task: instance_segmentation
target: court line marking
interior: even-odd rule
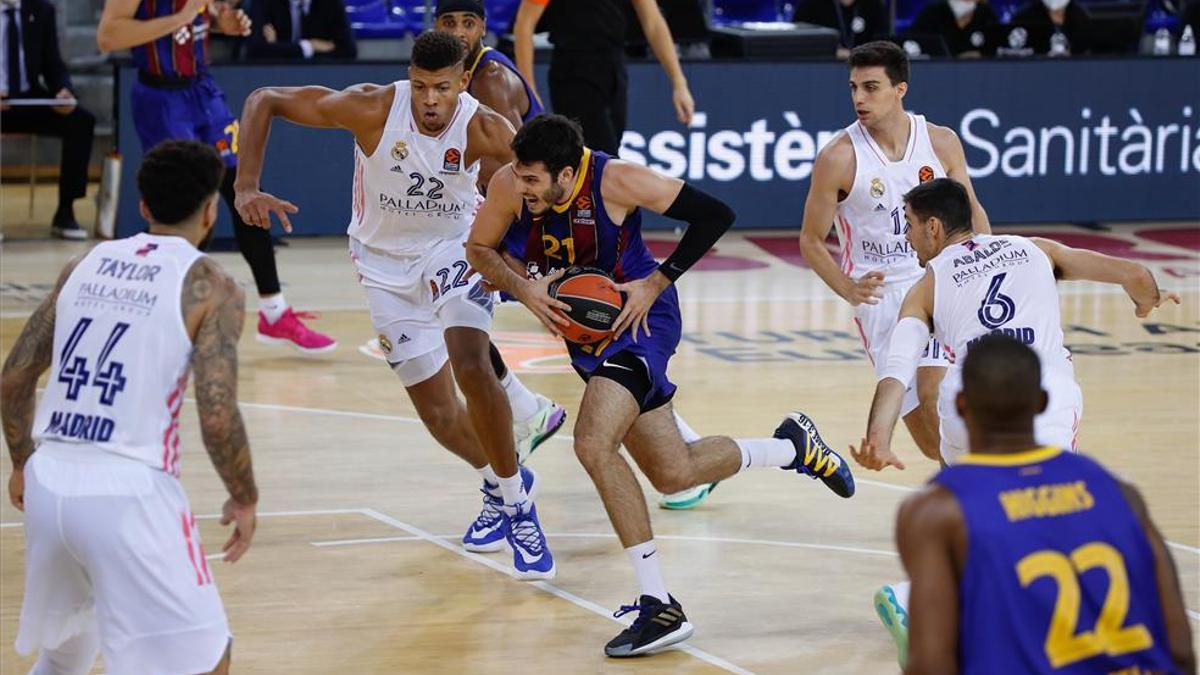
[[[290,510],[258,512],[256,517],[316,516],[327,515],[342,515],[346,514],[361,515],[362,509],[318,509],[314,510]],[[222,514],[216,513],[194,515],[197,520],[210,520],[219,519]],[[0,528],[10,528],[23,527],[24,521],[10,521],[0,523]]]
[[[322,408],[317,408],[277,404],[249,402],[239,402],[238,406],[254,409],[272,410],[286,412],[296,412],[395,422],[410,424],[420,424],[420,419],[403,416],[369,413]],[[856,483],[902,492],[916,492],[917,488],[868,479],[856,479]],[[1200,556],[1200,548],[1166,540],[1166,544],[1170,547]],[[316,512],[279,512],[279,515],[333,515],[328,511],[318,511]],[[573,437],[567,434],[558,433],[549,440],[574,441]],[[19,527],[21,523],[0,523],[0,528]],[[357,513],[355,509],[340,511],[346,513]],[[195,399],[187,398],[186,402],[195,404]]]
[[[317,547],[331,547],[362,544],[368,544],[404,541],[421,541],[421,538],[416,536],[392,536],[388,537],[381,537],[335,540],[326,540],[310,542],[310,545]]]
[[[263,517],[309,516],[354,514],[368,517],[398,529],[410,532],[410,537],[367,538],[355,540],[337,540],[330,542],[310,542],[313,547],[347,545],[353,543],[381,543],[387,541],[425,540],[453,553],[485,565],[511,577],[511,573],[506,567],[487,558],[466,551],[445,541],[458,535],[433,535],[372,509],[342,509],[287,510],[262,512],[256,515]],[[661,539],[711,541],[819,548],[853,552],[862,552],[877,555],[885,554],[893,556],[898,554],[878,550],[803,544],[790,542],[776,542],[769,540],[741,540],[669,535],[656,535]],[[530,583],[540,589],[623,625],[628,623],[613,618],[606,609],[548,583],[540,581]],[[690,645],[683,645],[679,649],[711,664],[740,675],[753,675],[753,673]],[[600,537],[615,538],[615,534],[565,533],[555,537]],[[0,522],[0,528],[23,527],[23,521]],[[195,518],[205,520],[218,519],[222,514],[200,514]],[[1185,609],[1189,617],[1200,622],[1200,612]],[[206,555],[207,560],[222,559],[223,553]],[[908,490],[913,489],[874,481],[868,482]],[[1175,545],[1187,550],[1200,551],[1181,545]]]
[[[681,297],[681,305],[724,305],[733,304],[746,305],[788,303],[794,304],[833,301],[838,298],[822,288],[812,295],[796,296],[756,296],[723,298],[698,295],[694,297]],[[1067,297],[1097,295],[1113,295],[1124,293],[1122,289],[1105,285],[1092,288],[1085,285],[1075,286],[1059,286],[1059,297]],[[359,304],[336,303],[324,305],[313,305],[305,307],[308,311],[325,312],[367,311],[366,302]],[[14,310],[0,311],[0,320],[15,319],[26,319],[31,316],[34,308],[24,310]],[[1183,292],[1195,291],[1194,287],[1188,285]],[[1182,264],[1189,261],[1178,261]]]
[[[362,510],[363,515],[395,528],[409,533],[452,553],[490,568],[512,578],[512,573],[509,568],[491,559],[463,550],[460,546],[448,543],[421,529],[375,510],[369,508]],[[573,594],[545,581],[532,581],[529,585],[624,626],[629,624],[613,617],[609,610],[597,604]],[[677,649],[719,668],[738,675],[754,675],[752,671],[747,670],[728,661],[691,645],[676,645]]]
[[[408,424],[421,424],[419,419],[410,417],[321,408],[316,408],[265,403],[245,402],[239,402],[239,406],[255,409],[273,410],[287,412],[297,412],[396,422]],[[902,492],[916,492],[919,488],[868,479],[856,479],[856,483]],[[1167,545],[1178,550],[1188,552],[1200,557],[1200,548],[1166,540]],[[574,441],[573,437],[567,434],[558,433],[548,440]],[[0,523],[0,527],[11,527],[12,525]],[[186,402],[195,403],[195,399],[187,398]]]
[[[673,535],[655,534],[655,540],[667,540],[701,542],[759,545],[822,550],[887,557],[898,557],[898,553],[888,550],[786,541],[703,536]],[[372,543],[382,543],[394,541],[412,541],[419,537],[372,537],[366,538],[335,540],[310,541],[311,545],[321,547],[341,546]],[[577,538],[616,539],[616,533],[568,533],[556,532],[546,534],[548,539],[569,538]],[[448,542],[458,540],[459,534],[438,534],[430,536]]]

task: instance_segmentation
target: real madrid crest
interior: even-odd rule
[[[883,182],[878,178],[872,178],[870,186],[870,194],[872,198],[879,199],[885,194],[885,188]]]
[[[395,161],[400,161],[405,159],[408,155],[407,145],[404,140],[399,140],[392,146],[391,155]]]
[[[393,346],[389,339],[385,335],[381,334],[378,337],[381,349],[386,354],[390,354],[393,348]],[[396,155],[395,150],[393,150],[393,154]],[[402,141],[399,145],[403,145]]]

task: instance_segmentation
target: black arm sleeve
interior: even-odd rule
[[[678,220],[686,221],[689,225],[675,250],[658,268],[661,273],[673,282],[704,256],[732,225],[736,217],[732,209],[722,201],[684,182],[676,199],[664,213],[668,217]]]

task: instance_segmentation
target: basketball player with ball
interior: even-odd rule
[[[670,403],[677,387],[667,378],[667,365],[681,337],[680,306],[674,283],[732,226],[735,215],[726,204],[680,180],[584,147],[582,133],[577,123],[559,115],[541,115],[524,124],[511,142],[516,161],[495,172],[468,238],[467,261],[493,285],[523,302],[549,330],[567,339],[572,365],[586,383],[575,429],[575,452],[596,486],[619,539],[634,567],[641,595],[634,604],[621,607],[616,616],[637,611],[637,619],[604,647],[608,657],[627,657],[651,652],[687,639],[694,630],[662,577],[645,498],[635,475],[618,450],[622,443],[657,490],[667,494],[720,480],[751,467],[777,467],[819,479],[841,498],[854,495],[854,482],[848,464],[822,441],[812,420],[800,413],[788,414],[770,439],[701,438],[677,422]],[[641,208],[689,223],[677,248],[660,266],[641,238]],[[506,239],[524,238],[524,275],[511,269],[500,252]]]

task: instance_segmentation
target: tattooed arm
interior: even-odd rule
[[[9,484],[10,501],[19,509],[23,511],[23,467],[35,450],[32,434],[36,404],[36,388],[39,377],[52,363],[56,303],[63,285],[83,257],[79,256],[69,262],[61,272],[54,288],[29,318],[6,360],[0,378],[0,417],[3,421],[3,432],[14,467]]]
[[[258,496],[253,473],[249,444],[237,403],[237,345],[244,323],[244,294],[231,277],[209,258],[203,256],[192,266],[184,282],[183,313],[193,339],[192,367],[195,375],[195,391],[203,441],[212,462],[230,495],[223,509],[222,525],[236,522],[236,530],[223,548],[227,562],[235,562],[249,546],[255,525],[255,512]]]

